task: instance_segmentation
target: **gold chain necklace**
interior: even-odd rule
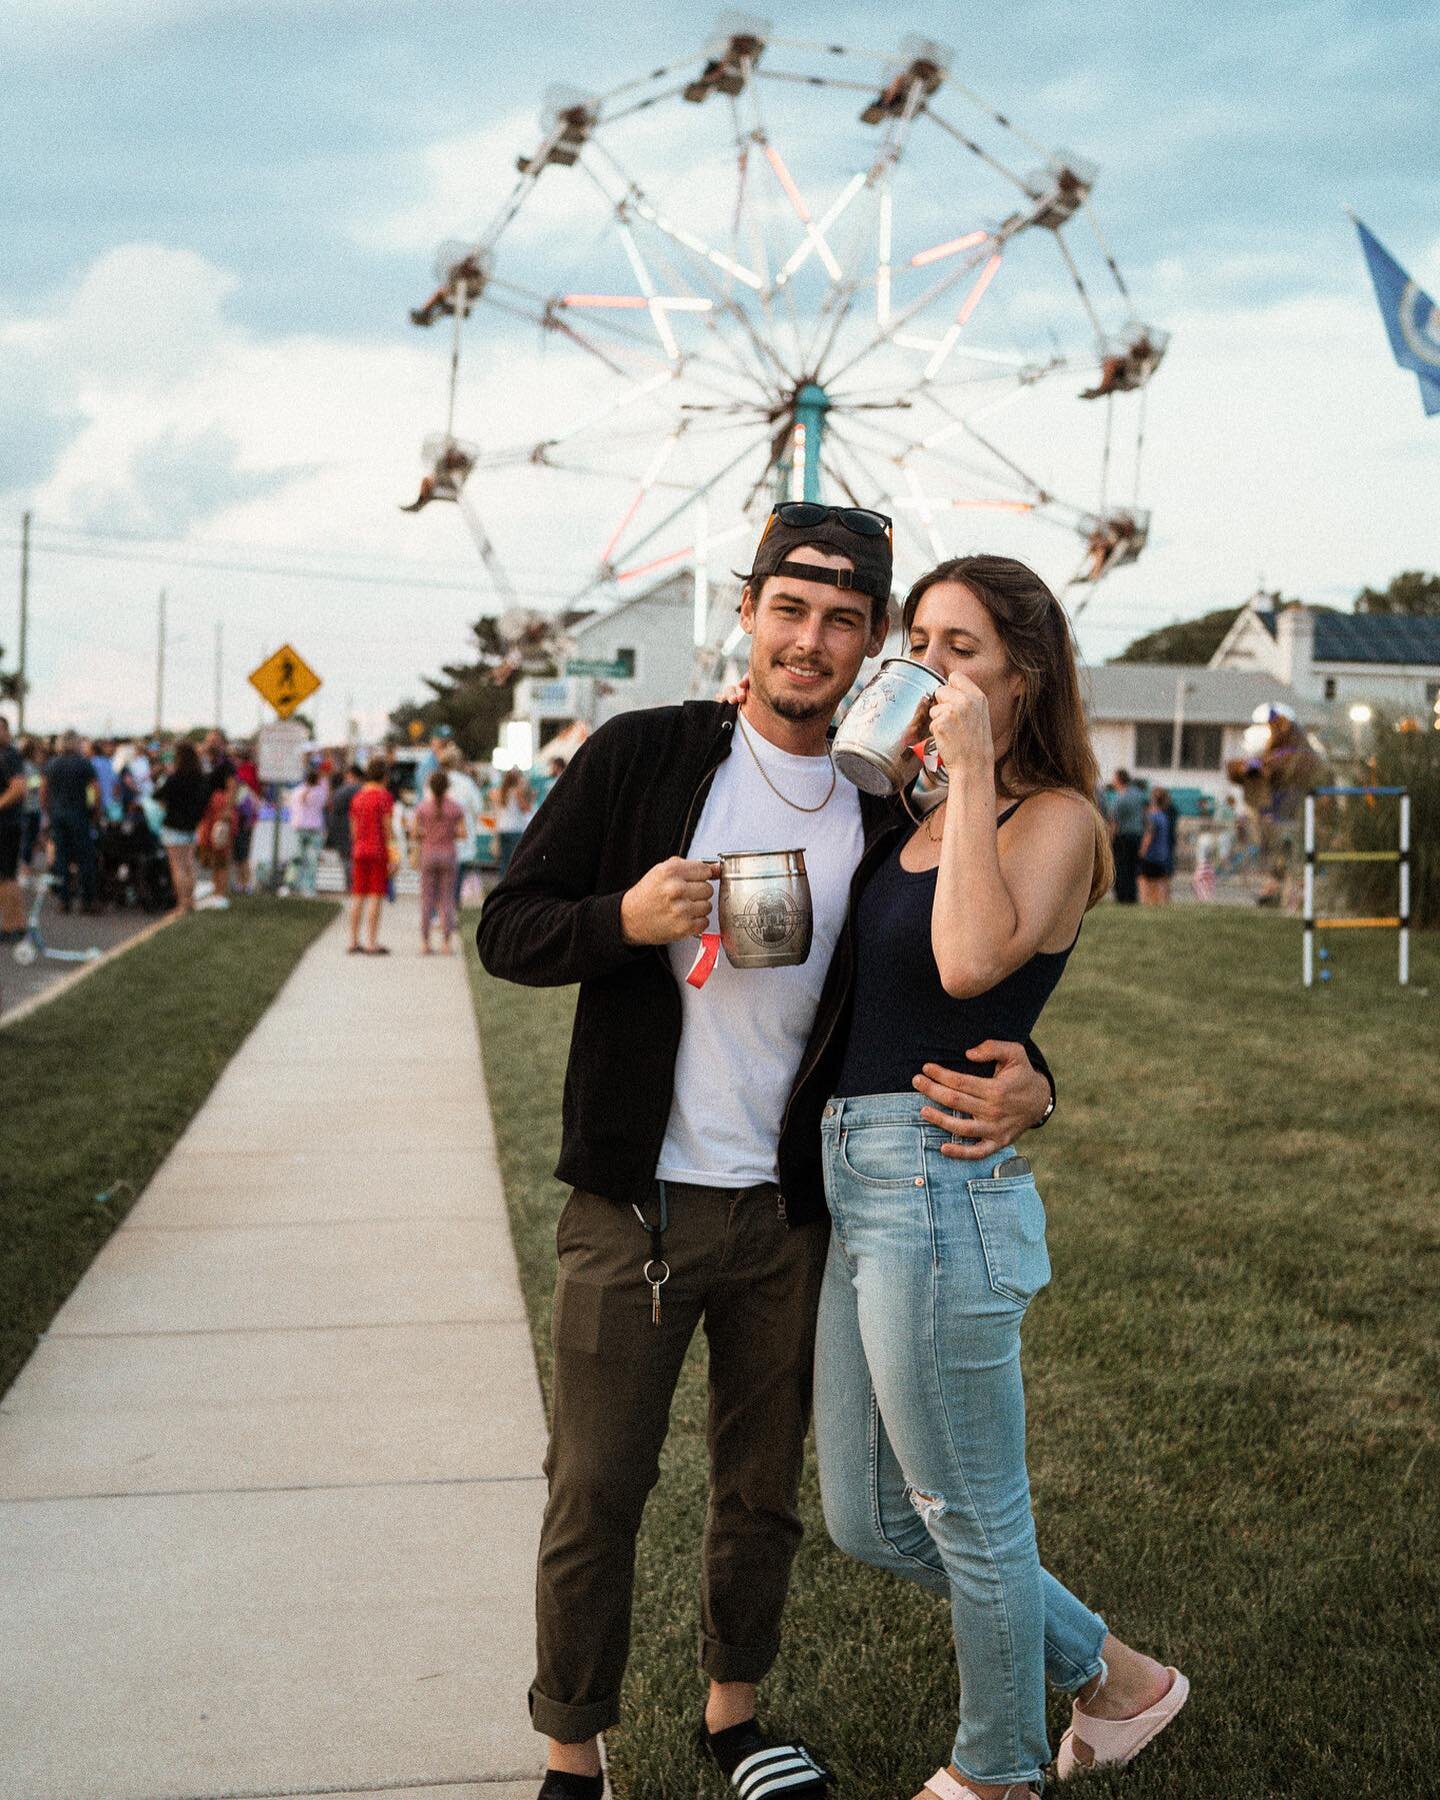
[[[776,796],[793,809],[803,813],[814,814],[824,810],[835,792],[838,774],[827,746],[826,757],[830,763],[831,775],[830,786],[824,799],[817,806],[804,806],[793,801],[777,787],[768,774],[755,748],[741,715],[737,713],[736,722],[752,758],[766,784]]]
[[[922,817],[922,828],[928,840],[933,843],[941,843],[943,836],[943,825],[939,834],[930,831],[930,821],[938,817],[943,813],[948,802],[948,796]]]

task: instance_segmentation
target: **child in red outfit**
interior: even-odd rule
[[[395,803],[385,786],[386,763],[382,757],[374,757],[366,767],[366,780],[351,802],[349,811],[352,843],[351,913],[350,918],[350,953],[389,954],[386,948],[378,943],[378,925],[381,902],[385,894],[389,873],[390,819]],[[366,944],[361,944],[362,913],[364,917]]]

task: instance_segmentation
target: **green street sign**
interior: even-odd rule
[[[591,677],[613,680],[630,678],[634,673],[633,665],[627,660],[581,660],[567,661],[564,674],[568,677]]]

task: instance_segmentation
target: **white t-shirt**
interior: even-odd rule
[[[474,840],[480,828],[480,819],[483,812],[483,797],[476,782],[462,770],[447,771],[448,779],[447,797],[453,799],[461,808],[464,816],[465,836],[460,845],[460,860],[468,860],[474,855]]]
[[[690,937],[668,947],[682,1002],[682,1027],[670,1114],[657,1170],[659,1179],[736,1189],[776,1179],[781,1120],[814,1021],[830,959],[845,919],[851,881],[865,842],[857,789],[840,777],[824,810],[806,814],[785,803],[767,785],[737,726],[735,746],[715,774],[687,854],[697,859],[738,851],[804,849],[813,910],[813,943],[805,964],[765,970],[736,970],[721,951],[707,985],[697,990],[684,981],[700,945]],[[829,757],[801,757],[780,750],[749,727],[749,739],[775,787],[802,806],[818,806],[832,783]],[[709,928],[718,930],[718,883]]]

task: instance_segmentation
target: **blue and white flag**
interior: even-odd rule
[[[1426,415],[1440,414],[1440,311],[1358,218],[1355,219],[1392,350],[1398,365],[1417,374]]]

